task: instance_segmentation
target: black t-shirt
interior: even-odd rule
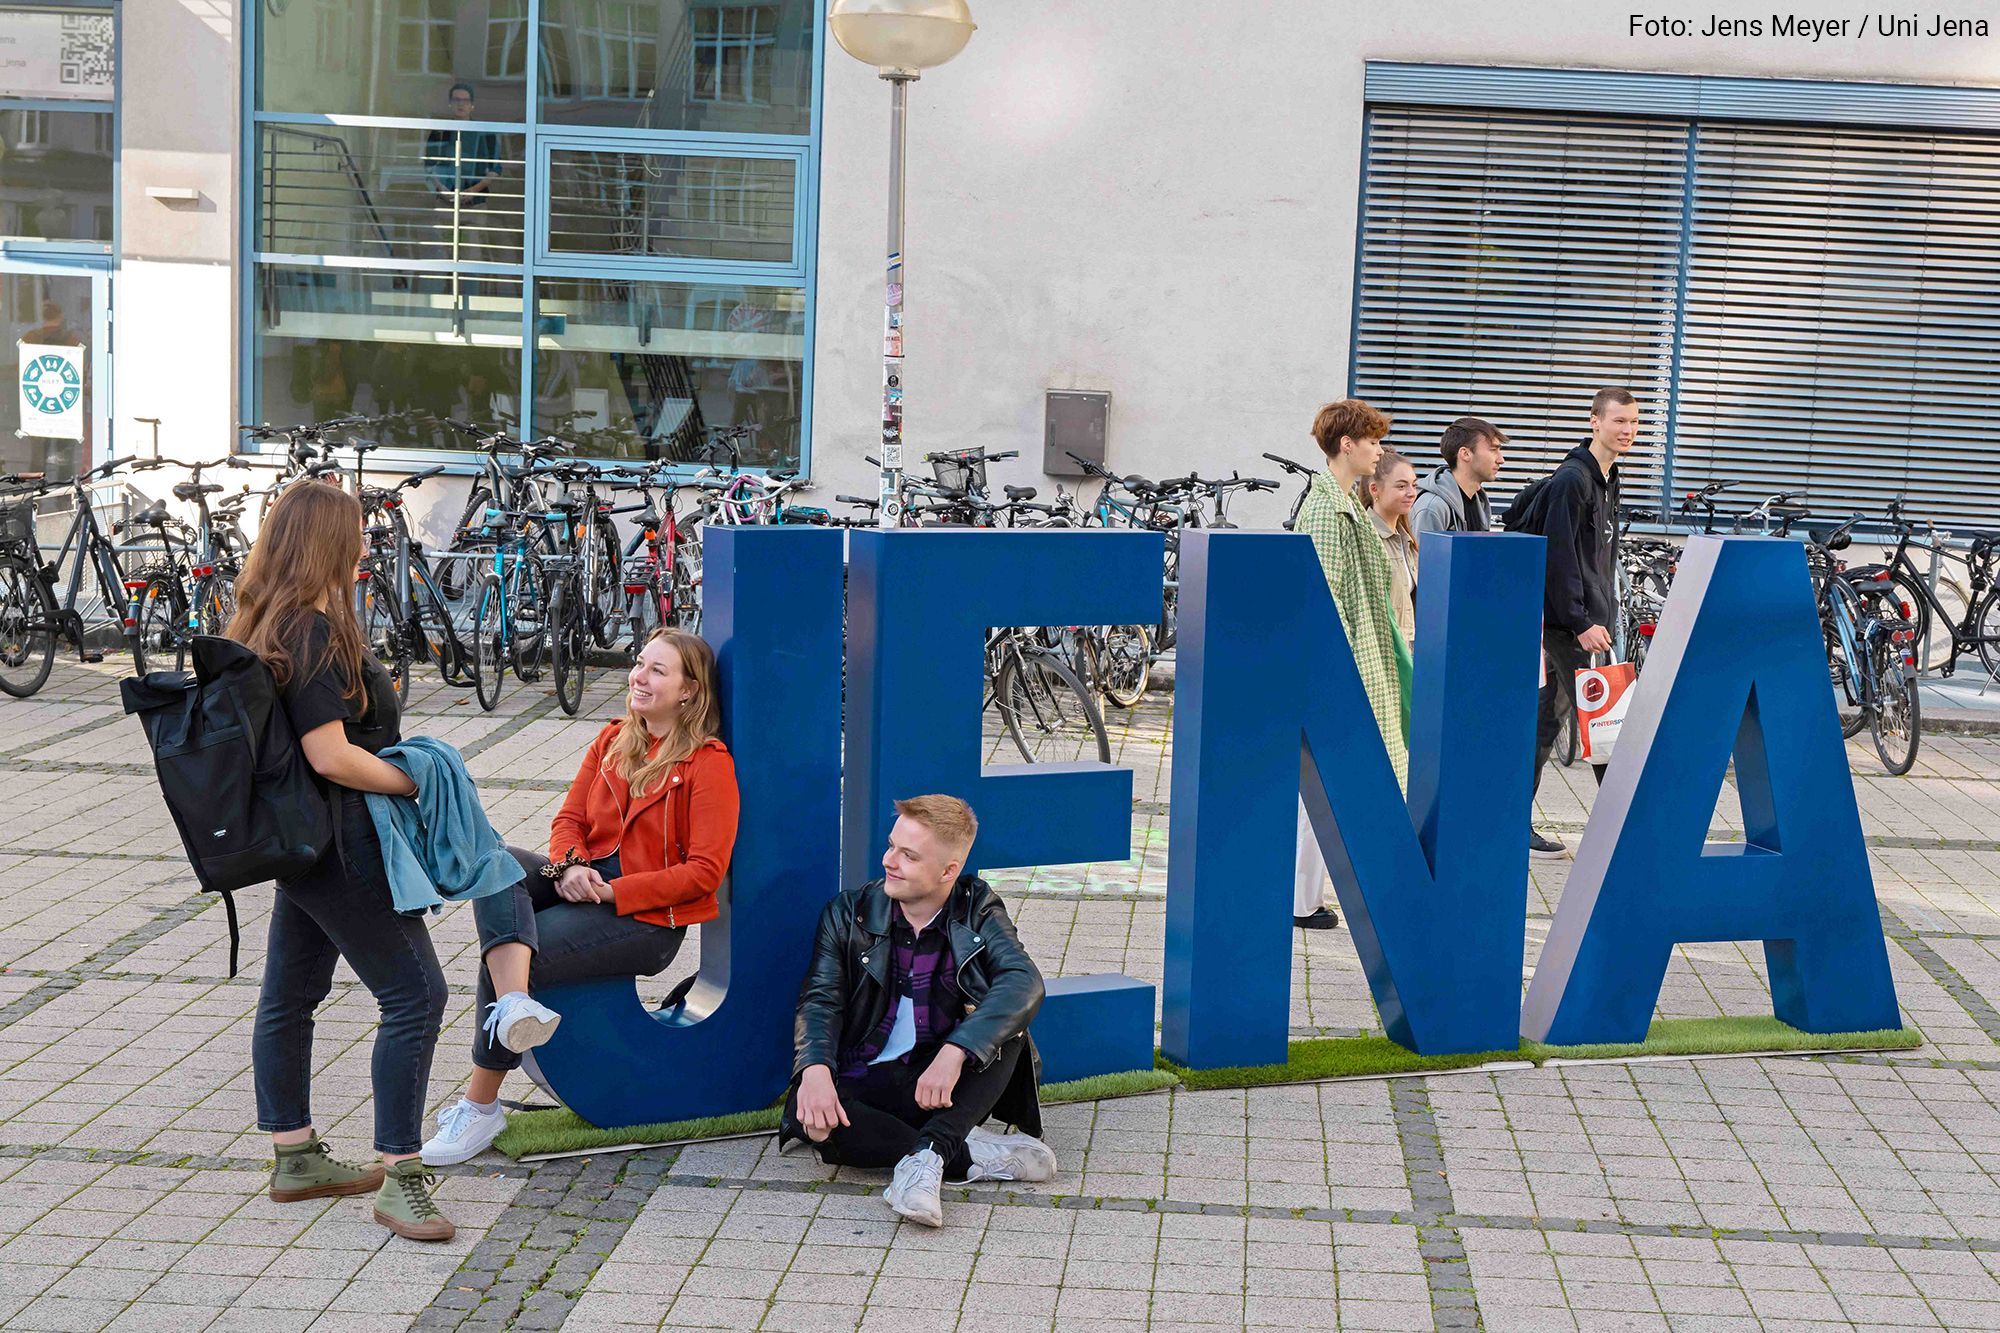
[[[333,720],[343,721],[347,741],[374,754],[400,741],[400,704],[388,671],[371,655],[363,654],[363,669],[369,706],[365,717],[357,718],[361,701],[343,698],[346,682],[339,666],[325,653],[332,633],[325,615],[314,613],[302,644],[288,645],[295,667],[294,675],[279,693],[299,737]]]
[[[1476,496],[1465,495],[1461,489],[1465,519],[1465,532],[1481,532],[1487,530],[1484,514]]]

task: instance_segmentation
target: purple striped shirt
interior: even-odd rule
[[[963,997],[956,984],[956,966],[943,910],[920,933],[913,930],[899,908],[893,912],[889,1005],[879,1026],[862,1045],[848,1052],[840,1071],[841,1078],[859,1078],[887,1044],[904,996],[912,1001],[915,1036],[913,1051],[924,1051],[942,1041],[957,1024],[963,1013]],[[906,1053],[897,1059],[907,1064],[911,1053]]]

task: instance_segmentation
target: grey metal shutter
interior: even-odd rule
[[[1815,513],[1833,522],[1906,494],[1918,512],[1947,526],[2000,522],[1993,472],[2000,455],[2000,138],[1935,132],[1703,122],[1695,154],[1694,205],[1674,483],[1680,492],[1710,480],[1737,478],[1742,509],[1776,490],[1802,489]]]
[[[1504,496],[1551,470],[1560,456],[1587,437],[1590,397],[1602,386],[1627,386],[1642,400],[1642,434],[1623,472],[1626,502],[1651,505],[1659,494],[1683,237],[1688,131],[1686,123],[1573,114],[1375,105],[1368,110],[1351,379],[1353,391],[1396,417],[1390,443],[1429,470],[1443,426],[1459,415],[1485,416],[1514,440],[1497,490]]]

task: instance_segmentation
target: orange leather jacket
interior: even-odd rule
[[[617,913],[661,926],[682,927],[712,920],[718,915],[717,893],[730,863],[739,820],[739,796],[732,757],[719,739],[709,739],[685,760],[671,767],[664,781],[635,800],[625,780],[609,771],[603,760],[624,722],[609,723],[593,742],[551,827],[550,860],[560,862],[572,849],[592,861],[618,853],[620,874],[612,882]]]

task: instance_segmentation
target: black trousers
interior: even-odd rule
[[[936,1054],[937,1045],[918,1048],[905,1058],[871,1066],[859,1078],[835,1078],[836,1091],[850,1124],[835,1127],[825,1141],[813,1145],[825,1163],[866,1168],[888,1168],[927,1145],[944,1160],[946,1179],[964,1180],[972,1163],[963,1143],[970,1130],[987,1120],[1011,1081],[1026,1044],[1023,1036],[1005,1042],[995,1060],[982,1071],[966,1066],[952,1094],[952,1106],[933,1111],[917,1105],[915,1087]],[[782,1132],[785,1138],[807,1138],[797,1119],[797,1085],[795,1081],[785,1103]]]
[[[1563,727],[1565,716],[1573,716],[1575,711],[1575,673],[1588,665],[1590,655],[1582,650],[1575,634],[1547,625],[1543,634],[1548,677],[1540,690],[1533,786],[1538,793],[1543,771]],[[1603,780],[1606,765],[1592,765],[1593,775],[1600,786]]]
[[[537,853],[510,846],[523,871],[523,880],[508,890],[473,901],[482,961],[478,972],[473,1064],[490,1072],[517,1069],[523,1057],[490,1040],[483,1024],[497,993],[483,958],[497,944],[519,942],[533,950],[529,980],[530,992],[562,983],[604,977],[657,975],[671,964],[687,932],[619,915],[610,903],[574,903],[561,899],[552,880],[539,873],[549,860]],[[619,870],[616,855],[592,864],[606,879],[616,878]]]
[[[315,1008],[329,995],[336,963],[344,958],[375,999],[380,1013],[371,1064],[376,1151],[393,1154],[416,1153],[423,1142],[422,1120],[435,1047],[449,992],[423,917],[397,913],[373,822],[361,793],[340,791],[341,843],[301,878],[277,883],[252,1042],[253,1078],[260,1129],[280,1133],[313,1124],[310,1106]]]

